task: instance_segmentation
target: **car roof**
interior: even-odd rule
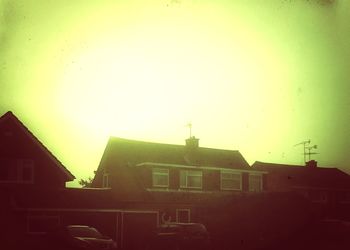
[[[174,228],[188,228],[198,229],[200,228],[206,230],[206,228],[203,224],[199,223],[166,223],[168,224],[163,224],[158,227],[160,230],[164,230]]]
[[[204,225],[200,223],[184,223],[174,222],[172,223],[168,223],[160,225],[162,226],[177,225],[181,226],[181,225],[185,226],[190,225]]]
[[[94,228],[86,225],[85,225],[68,225],[65,227],[70,228]]]

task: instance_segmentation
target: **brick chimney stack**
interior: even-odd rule
[[[186,148],[189,149],[194,150],[192,149],[197,149],[199,146],[199,139],[194,137],[194,136],[189,137],[191,138],[186,139]]]
[[[317,168],[317,161],[313,160],[309,160],[311,161],[306,162],[306,167],[311,168]]]

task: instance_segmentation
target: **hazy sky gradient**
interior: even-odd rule
[[[319,155],[313,156],[322,165],[350,169],[350,126],[350,0],[279,0],[155,1],[56,1],[42,0],[0,1],[0,115],[11,109],[69,169],[78,179],[88,177],[96,169],[109,136],[176,144],[183,144],[188,132],[185,124],[192,120],[194,135],[200,138],[200,146],[240,150],[250,164],[256,160],[299,164],[303,163],[302,147],[292,147],[298,142],[309,139],[318,146]]]

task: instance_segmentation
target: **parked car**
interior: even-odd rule
[[[50,249],[55,249],[84,250],[107,250],[116,248],[116,243],[110,238],[101,234],[98,230],[93,227],[88,226],[84,225],[66,225],[58,228],[52,231],[47,233],[47,242],[49,245]]]
[[[210,239],[209,234],[206,228],[203,224],[199,223],[167,223],[159,226],[155,232],[153,238],[151,242],[151,249],[172,249],[176,250],[191,249],[210,249]]]

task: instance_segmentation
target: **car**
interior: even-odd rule
[[[176,250],[189,249],[210,249],[210,239],[209,234],[206,228],[203,224],[199,223],[167,223],[159,226],[154,233],[153,238],[151,242],[151,248],[156,249],[172,249]]]
[[[110,238],[101,234],[96,228],[90,226],[84,225],[65,225],[57,228],[47,233],[47,244],[49,244],[50,249],[54,249],[85,250],[103,250],[116,249],[116,243]]]

